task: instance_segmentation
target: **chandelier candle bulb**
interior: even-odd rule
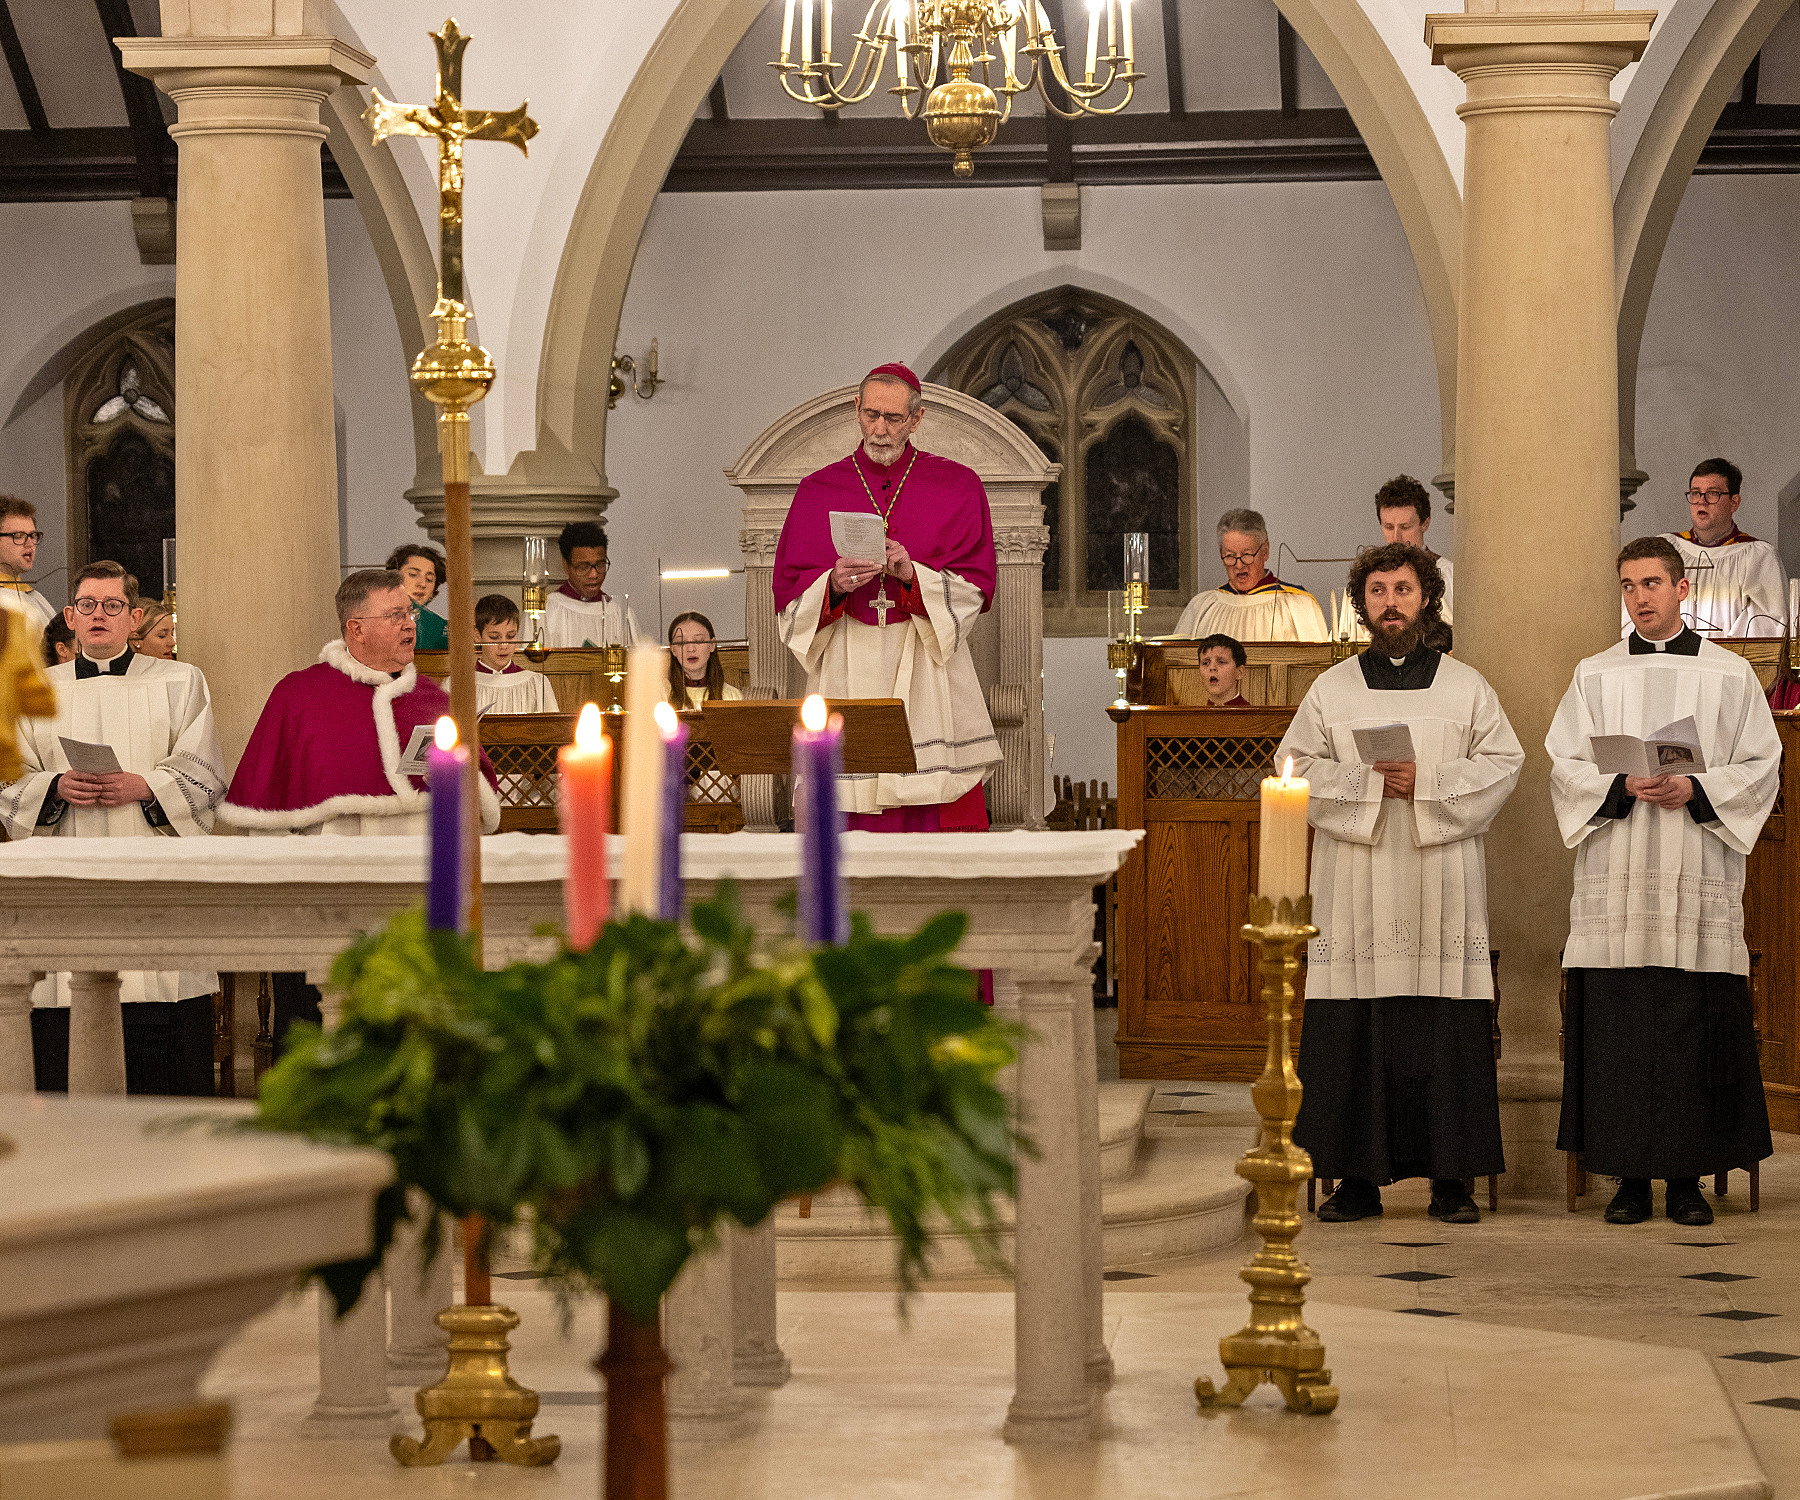
[[[1092,85],[1094,81],[1098,51],[1099,28],[1098,23],[1099,9],[1104,0],[1090,0],[1086,55],[1086,69],[1085,80],[1088,85]]]
[[[780,61],[785,65],[791,58],[796,0],[786,0],[785,6]]]
[[[896,49],[896,70],[897,82],[902,90],[909,86],[908,66],[909,62],[905,49],[907,45],[906,20],[903,5],[896,0],[890,12],[891,27]]]
[[[801,43],[801,60],[803,65],[810,66],[813,61],[813,0],[802,0]]]
[[[849,936],[842,877],[841,848],[842,820],[837,803],[837,779],[842,769],[843,716],[828,713],[824,698],[812,694],[803,703],[800,722],[793,731],[792,765],[795,788],[796,831],[802,841],[799,898],[800,935],[805,942],[842,944]]]
[[[1124,55],[1130,59],[1135,59],[1132,7],[1132,0],[1119,0],[1119,8],[1122,13],[1124,46]]]
[[[656,705],[654,712],[663,752],[663,811],[660,846],[658,915],[665,921],[679,921],[682,909],[681,839],[685,817],[686,789],[686,751],[690,733],[689,726],[681,722],[672,706],[665,702]]]
[[[1287,758],[1280,777],[1266,777],[1261,784],[1259,842],[1258,893],[1274,904],[1285,898],[1296,902],[1307,893],[1307,849],[1309,781],[1292,776],[1292,757]]]
[[[447,715],[439,718],[435,728],[435,743],[428,753],[428,782],[430,795],[427,916],[430,929],[457,932],[467,931],[467,840],[465,828],[463,782],[470,763],[469,749],[458,745],[455,722]]]
[[[604,732],[600,709],[591,701],[583,706],[576,726],[574,743],[559,750],[559,821],[565,844],[567,861],[564,888],[566,936],[570,947],[579,951],[591,947],[610,910],[607,857],[613,754],[612,741]]]
[[[619,908],[626,913],[637,912],[653,916],[659,910],[661,831],[663,816],[663,748],[654,709],[662,702],[668,676],[664,651],[654,646],[635,646],[629,651],[625,690],[624,764],[620,819],[625,848],[618,893]]]

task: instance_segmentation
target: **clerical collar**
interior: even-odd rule
[[[590,604],[610,602],[610,597],[603,589],[595,599],[587,599],[573,588],[571,584],[565,581],[556,591],[560,595],[573,599],[579,602]]]
[[[509,663],[505,668],[496,668],[489,665],[484,661],[478,659],[476,664],[477,672],[492,675],[503,675],[524,670],[515,662]]]
[[[1686,656],[1699,656],[1702,638],[1692,630],[1685,627],[1676,634],[1663,641],[1653,642],[1645,639],[1634,630],[1628,638],[1628,653],[1632,655],[1663,654]]]
[[[75,676],[78,681],[107,675],[114,676],[125,676],[135,653],[128,645],[118,656],[104,662],[97,662],[89,658],[83,653],[78,654],[75,660]]]
[[[1287,586],[1273,573],[1265,572],[1261,580],[1247,590],[1238,590],[1227,581],[1223,586],[1223,591],[1241,597],[1271,591],[1285,591]]]
[[[1365,650],[1357,657],[1366,686],[1373,691],[1401,691],[1430,689],[1443,655],[1421,643],[1396,666],[1390,658],[1373,647]]]

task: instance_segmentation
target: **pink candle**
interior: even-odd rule
[[[610,910],[606,842],[608,831],[613,752],[611,739],[605,735],[597,704],[585,703],[577,723],[574,743],[559,751],[559,819],[567,850],[567,868],[564,887],[567,939],[571,947],[582,951],[592,945]]]

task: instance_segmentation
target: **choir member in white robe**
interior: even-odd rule
[[[1636,629],[1625,641],[1579,664],[1547,737],[1555,809],[1564,843],[1577,851],[1568,940],[1563,1096],[1558,1148],[1583,1153],[1587,1170],[1622,1180],[1605,1216],[1612,1223],[1639,1223],[1651,1213],[1651,1181],[1664,1180],[1666,1217],[1689,1227],[1713,1222],[1697,1179],[1757,1162],[1773,1150],[1755,1043],[1743,906],[1747,859],[1778,794],[1781,745],[1758,679],[1748,662],[1682,626],[1681,607],[1688,595],[1680,557],[1665,538],[1632,541],[1619,556],[1621,588]],[[1591,743],[1594,735],[1648,736],[1691,716],[1707,768],[1701,773],[1640,778],[1601,772]]]
[[[1788,591],[1786,571],[1773,544],[1742,532],[1734,520],[1741,503],[1741,472],[1727,460],[1714,458],[1699,464],[1690,479],[1687,494],[1692,526],[1687,530],[1663,534],[1679,553],[1687,571],[1690,593],[1681,610],[1685,626],[1706,637],[1779,637],[1787,631]],[[1621,629],[1629,633],[1633,624],[1626,614]]]
[[[137,583],[118,563],[99,562],[77,571],[72,586],[75,602],[67,612],[81,648],[76,659],[45,671],[58,699],[55,717],[21,722],[18,738],[25,775],[0,787],[0,818],[10,839],[204,836],[210,833],[226,778],[206,681],[193,665],[136,654],[127,644],[143,613],[131,606]],[[125,1019],[128,1092],[212,1094],[212,993],[219,987],[214,973],[124,971],[119,979]],[[58,975],[38,985],[33,1005],[61,1011],[33,1018],[41,1084],[66,1087],[68,975]],[[101,776],[72,771],[61,739],[110,747],[121,769]]]
[[[603,587],[609,568],[607,536],[597,522],[581,521],[564,526],[558,541],[567,580],[547,597],[543,626],[543,645],[555,648],[635,645],[642,639],[628,600],[608,594]]]
[[[528,669],[516,660],[520,620],[519,607],[504,595],[492,594],[477,601],[475,611],[477,638],[476,688],[477,716],[555,713],[560,711],[552,685],[545,675]]]
[[[982,783],[1001,755],[969,648],[969,632],[993,600],[997,567],[988,499],[978,474],[962,464],[918,450],[910,440],[923,414],[922,387],[912,371],[893,363],[870,372],[858,392],[857,416],[864,439],[852,454],[810,475],[800,485],[780,536],[772,579],[781,637],[807,671],[808,692],[843,698],[900,698],[905,704],[918,768],[914,772],[845,775],[839,789],[849,828],[876,831],[970,831],[989,827]],[[858,560],[837,556],[829,520],[832,511],[874,513],[886,526],[886,557]]]
[[[1214,634],[1225,634],[1241,642],[1322,641],[1331,638],[1322,608],[1308,591],[1282,581],[1267,570],[1270,548],[1266,525],[1260,512],[1240,508],[1221,515],[1217,528],[1220,555],[1227,579],[1222,587],[1197,593],[1185,607],[1174,633],[1178,639],[1195,639]]]
[[[718,655],[715,630],[709,618],[696,611],[685,611],[669,623],[668,634],[670,655],[667,699],[679,709],[702,710],[707,701],[741,701],[742,693],[735,685],[727,681]]]
[[[40,533],[37,528],[35,507],[25,500],[0,494],[0,607],[12,607],[24,612],[40,633],[57,615],[57,611],[24,576],[34,565]]]
[[[1318,1213],[1327,1223],[1355,1220],[1381,1213],[1380,1184],[1419,1175],[1431,1179],[1431,1217],[1453,1223],[1476,1222],[1480,1214],[1462,1179],[1504,1171],[1489,1009],[1494,989],[1488,933],[1483,835],[1515,786],[1524,755],[1493,689],[1475,670],[1422,644],[1443,584],[1425,551],[1396,543],[1366,552],[1351,571],[1350,590],[1375,638],[1368,650],[1327,670],[1311,686],[1275,756],[1310,782],[1309,822],[1314,830],[1310,887],[1318,935],[1309,949],[1299,1071],[1305,1093],[1293,1137],[1311,1153],[1316,1174],[1343,1182]],[[1364,762],[1356,748],[1354,730],[1405,723],[1415,760]]]
[[[1431,550],[1426,538],[1432,523],[1432,506],[1427,488],[1410,475],[1401,474],[1382,485],[1375,498],[1375,508],[1384,544],[1402,543],[1423,549],[1433,558],[1444,581],[1444,595],[1439,614],[1445,626],[1453,625],[1454,574],[1451,560]],[[1370,638],[1346,591],[1332,619],[1332,636],[1338,640],[1366,641]]]

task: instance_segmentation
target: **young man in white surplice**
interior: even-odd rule
[[[1747,860],[1777,795],[1782,750],[1763,691],[1750,663],[1683,626],[1689,591],[1682,554],[1664,537],[1631,541],[1618,556],[1621,593],[1635,630],[1624,641],[1579,664],[1545,742],[1553,762],[1553,802],[1564,842],[1578,851],[1564,964],[1568,974],[1560,1150],[1583,1152],[1588,1171],[1622,1179],[1606,1222],[1632,1224],[1650,1217],[1652,1178],[1665,1180],[1665,1215],[1684,1227],[1709,1225],[1714,1217],[1699,1188],[1699,1177],[1753,1164],[1773,1151],[1756,1047],[1743,907]],[[1595,735],[1650,737],[1691,717],[1705,770],[1643,777],[1603,772],[1592,742]]]
[[[119,563],[102,560],[76,571],[66,618],[76,634],[80,654],[46,672],[57,693],[58,711],[52,719],[22,721],[18,736],[27,774],[0,788],[0,817],[9,838],[196,836],[209,834],[226,781],[207,684],[193,665],[133,652],[128,639],[143,615],[133,604],[138,583]],[[214,973],[122,972],[121,996],[126,1018],[128,1084],[143,1092],[212,1093],[211,993],[218,987]],[[66,1054],[66,1013],[34,1019],[34,1043],[52,1078]],[[107,772],[73,770],[61,741],[65,739],[109,748],[121,769]],[[34,1004],[67,1007],[67,975],[39,984]]]
[[[1488,937],[1483,835],[1515,786],[1524,755],[1494,691],[1476,670],[1423,644],[1426,631],[1437,624],[1444,583],[1432,556],[1417,547],[1392,543],[1360,555],[1347,588],[1372,643],[1363,653],[1329,669],[1310,688],[1276,754],[1310,782],[1308,820],[1314,830],[1310,888],[1319,935],[1310,948],[1299,1069],[1305,1093],[1293,1137],[1311,1153],[1316,1173],[1343,1183],[1318,1212],[1324,1222],[1352,1221],[1381,1213],[1380,1185],[1413,1176],[1431,1179],[1430,1216],[1448,1223],[1475,1223],[1480,1214],[1463,1180],[1504,1171],[1490,1015],[1493,986]],[[1396,740],[1403,725],[1412,758],[1370,759],[1357,742],[1358,731],[1385,731]]]

